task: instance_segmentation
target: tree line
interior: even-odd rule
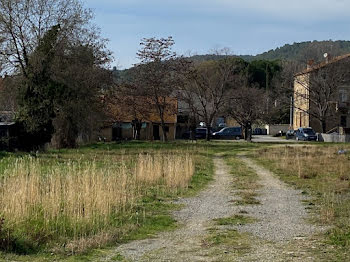
[[[195,124],[202,120],[210,130],[216,116],[229,116],[235,119],[245,130],[249,130],[254,122],[259,121],[266,123],[289,123],[289,101],[293,91],[294,74],[302,69],[299,62],[276,60],[258,60],[249,62],[239,57],[231,55],[226,49],[217,51],[210,55],[211,59],[196,59],[180,56],[173,51],[174,41],[172,37],[142,39],[137,56],[140,62],[130,69],[121,73],[118,79],[114,82],[109,66],[113,58],[111,53],[106,47],[107,40],[102,37],[95,25],[91,23],[93,16],[92,12],[84,7],[80,0],[0,0],[0,70],[7,75],[4,81],[0,103],[0,107],[16,112],[16,123],[18,127],[18,145],[23,149],[31,150],[40,148],[50,142],[57,147],[75,147],[78,139],[89,141],[95,136],[103,119],[108,118],[108,103],[117,106],[129,105],[134,116],[133,124],[135,137],[139,138],[142,123],[155,110],[159,118],[165,141],[167,140],[165,118],[167,114],[178,111],[168,99],[174,97],[186,103],[190,122]]]
[[[289,98],[292,94],[290,83],[283,80],[284,69],[282,62],[278,61],[254,61],[250,63],[242,59],[228,54],[226,49],[217,51],[214,57],[220,57],[220,59],[202,61],[196,61],[187,57],[179,56],[173,51],[174,41],[172,37],[167,38],[148,38],[142,40],[140,49],[137,54],[140,62],[132,68],[117,75],[117,84],[114,88],[111,97],[115,98],[114,103],[119,103],[120,106],[126,105],[133,108],[135,120],[140,123],[149,117],[145,108],[155,106],[164,134],[163,140],[167,140],[165,129],[164,112],[170,112],[178,110],[165,99],[171,97],[175,97],[186,107],[190,125],[195,126],[200,122],[204,122],[207,128],[207,139],[209,139],[209,132],[217,116],[229,116],[233,118],[246,130],[251,129],[251,125],[259,120],[268,123],[280,123],[289,121]],[[144,101],[140,97],[149,97],[152,101]],[[137,129],[136,134],[141,132]]]

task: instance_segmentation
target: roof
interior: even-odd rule
[[[144,120],[146,122],[154,122],[156,123],[161,122],[156,106],[153,100],[147,97],[143,96],[131,97],[133,96],[125,96],[115,100],[113,98],[107,99],[106,109],[109,116],[111,122],[119,121],[122,122],[130,122],[136,118]],[[164,113],[164,119],[165,123],[176,123],[177,119],[177,114],[178,102],[176,98],[170,97],[165,97],[165,103],[169,106],[166,106]]]
[[[333,64],[342,60],[350,57],[350,53],[345,55],[335,57],[329,61],[325,61],[315,65],[310,68],[304,70],[300,72],[295,74],[295,76],[299,76],[302,75],[307,74],[314,71],[324,67],[328,65]]]

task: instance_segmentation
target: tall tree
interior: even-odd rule
[[[0,29],[2,41],[0,41],[0,58],[6,63],[4,68],[9,73],[15,71],[19,68],[26,78],[28,74],[29,57],[36,49],[44,36],[53,26],[60,25],[59,39],[69,39],[73,41],[84,38],[89,38],[89,41],[93,41],[91,25],[89,23],[92,17],[92,13],[88,10],[84,8],[80,0],[0,0]]]
[[[205,122],[207,129],[207,140],[211,139],[209,133],[214,119],[220,111],[224,109],[228,102],[228,95],[231,89],[235,87],[235,82],[241,71],[245,69],[246,64],[243,60],[235,58],[226,57],[224,59],[216,61],[207,61],[195,66],[189,76],[187,85],[184,86],[181,93],[182,99],[188,104],[191,109],[198,117],[200,119]]]
[[[54,73],[51,78],[60,84],[55,93],[54,101],[54,105],[55,116],[53,120],[53,125],[55,129],[53,140],[56,147],[75,147],[78,136],[85,141],[90,141],[91,139],[98,130],[100,121],[104,116],[104,112],[101,101],[101,93],[112,85],[112,78],[109,70],[106,70],[103,66],[109,56],[105,55],[101,55],[100,51],[96,52],[93,47],[85,45],[81,46],[69,45],[64,48],[59,50],[54,63]]]
[[[163,135],[163,141],[167,141],[167,135],[165,119],[166,114],[176,113],[177,109],[173,103],[169,103],[169,99],[172,94],[177,88],[179,84],[177,76],[178,74],[178,67],[179,65],[176,53],[172,51],[172,48],[175,43],[172,37],[166,38],[143,38],[140,44],[142,48],[137,52],[137,56],[141,62],[137,66],[138,73],[137,84],[143,91],[142,93],[150,99],[152,104],[155,106],[159,117]]]
[[[235,119],[243,128],[246,140],[250,141],[252,133],[252,125],[258,120],[264,119],[264,115],[266,111],[267,93],[265,90],[250,85],[248,79],[247,75],[240,75],[240,78],[237,82],[236,88],[230,90],[230,93],[228,94],[229,102],[229,106],[226,107],[226,111],[228,115]]]
[[[50,141],[53,133],[58,130],[56,120],[53,124],[55,117],[66,115],[65,120],[69,119],[73,113],[84,112],[83,108],[77,109],[78,105],[85,106],[85,112],[94,107],[88,107],[79,101],[88,93],[83,92],[84,88],[88,89],[92,86],[81,80],[90,79],[86,72],[97,73],[93,69],[102,68],[109,60],[110,54],[105,48],[105,40],[100,37],[98,31],[90,22],[92,14],[89,10],[84,8],[80,0],[0,0],[0,30],[1,34],[0,49],[0,61],[4,61],[4,70],[22,80],[20,87],[20,97],[18,119],[22,127],[23,143],[30,142],[27,147],[38,147]],[[74,117],[75,121],[82,122],[80,118]],[[66,108],[66,114],[62,114],[63,108]],[[95,88],[94,98],[98,95]],[[68,107],[69,103],[75,107]],[[75,132],[68,132],[71,136]],[[24,138],[28,135],[32,139]],[[90,57],[93,61],[87,61]],[[73,142],[63,143],[67,145]],[[70,114],[68,108],[72,109]]]

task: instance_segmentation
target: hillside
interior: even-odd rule
[[[254,56],[250,55],[245,55],[237,56],[249,62],[260,60],[267,60],[271,61],[280,60],[286,60],[299,62],[302,65],[306,64],[306,61],[312,59],[316,62],[321,62],[324,58],[324,53],[328,53],[332,56],[336,56],[345,54],[350,53],[350,41],[313,41],[289,44],[268,51]],[[190,57],[190,59],[196,62],[201,62],[211,60],[218,60],[223,58],[226,56],[222,55],[207,54],[205,55],[195,55]],[[131,73],[130,69],[120,70],[114,70],[114,76],[116,81],[131,80]]]
[[[247,61],[260,60],[290,60],[305,63],[305,61],[312,59],[316,62],[323,61],[323,53],[328,53],[334,56],[350,53],[350,41],[312,41],[298,43],[288,44],[285,45],[254,56],[250,55],[244,55],[238,56]],[[212,55],[197,55],[190,58],[195,61],[216,60],[222,58],[222,56]]]

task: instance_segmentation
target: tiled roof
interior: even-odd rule
[[[297,76],[309,73],[316,70],[324,67],[330,64],[333,64],[339,61],[350,57],[350,54],[348,54],[344,55],[335,57],[329,61],[328,62],[326,61],[323,62],[310,67],[310,68],[304,70],[294,75]]]

